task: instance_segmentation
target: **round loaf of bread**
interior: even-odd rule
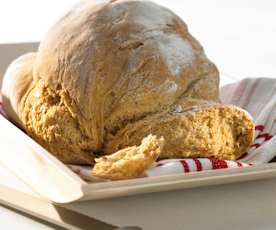
[[[29,70],[27,75],[33,79],[26,84],[18,84],[12,89],[19,93],[8,92],[6,104],[10,105],[27,132],[35,139],[64,162],[77,163],[92,162],[97,154],[108,154],[130,145],[139,144],[144,137],[151,133],[165,138],[165,147],[161,157],[206,156],[229,159],[235,159],[251,143],[254,129],[252,121],[247,114],[232,106],[227,109],[226,129],[221,131],[220,135],[225,135],[237,144],[229,144],[225,151],[221,151],[226,143],[217,136],[207,135],[212,129],[205,124],[204,116],[198,124],[197,117],[190,119],[185,111],[193,105],[206,110],[206,114],[213,110],[215,119],[222,119],[219,114],[224,113],[226,109],[220,109],[218,92],[219,74],[215,65],[208,60],[201,45],[189,32],[185,23],[171,11],[150,1],[130,0],[113,0],[109,1],[85,1],[73,8],[53,26],[42,41],[36,54],[15,61],[10,67],[5,78],[14,79],[13,75],[25,77],[24,70]],[[197,122],[199,130],[201,122],[207,130],[205,135],[199,136],[201,145],[208,144],[208,152],[197,146],[198,140],[193,143],[193,138],[187,141],[180,137],[195,133],[193,122]],[[176,109],[182,106],[177,115],[172,117],[171,111]],[[22,73],[14,71],[14,66],[21,66]],[[175,136],[171,134],[173,129],[183,134]],[[219,130],[223,123],[217,122],[215,128]],[[235,131],[234,126],[241,126],[238,135]],[[203,138],[208,136],[211,140],[211,144]],[[193,148],[197,149],[193,156]]]

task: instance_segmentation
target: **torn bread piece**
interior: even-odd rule
[[[142,140],[141,146],[134,146],[125,148],[115,153],[95,159],[96,162],[92,171],[92,175],[95,176],[106,179],[116,180],[125,179],[129,179],[138,177],[142,175],[144,171],[151,167],[160,155],[164,145],[164,137],[158,138],[151,134]]]
[[[114,135],[108,138],[104,153],[112,153],[128,146],[133,146],[139,144],[144,137],[153,132],[156,136],[163,136],[166,141],[162,152],[158,159],[175,158],[209,158],[229,160],[236,160],[242,155],[253,142],[254,134],[254,123],[250,115],[245,111],[235,106],[219,104],[203,104],[198,102],[199,106],[187,107],[179,105],[176,110],[158,114],[150,115],[139,121],[129,124]]]

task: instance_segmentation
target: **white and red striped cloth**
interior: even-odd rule
[[[247,79],[222,87],[220,93],[222,102],[226,104],[234,104],[248,111],[252,116],[256,125],[255,126],[256,133],[255,134],[254,142],[246,152],[236,161],[217,160],[204,158],[188,159],[172,159],[159,161],[150,169],[144,174],[149,177],[181,173],[186,173],[207,170],[214,170],[226,168],[231,168],[246,167],[253,165],[268,163],[276,156],[276,79],[260,78],[256,79]],[[70,168],[84,179],[88,181],[96,181],[98,180],[91,175],[91,167],[80,166],[76,165],[69,165]],[[0,105],[0,112],[1,110],[1,103]]]

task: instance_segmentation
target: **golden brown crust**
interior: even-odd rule
[[[79,126],[78,120],[70,110],[67,105],[68,101],[66,92],[62,90],[52,91],[39,82],[38,81],[34,88],[30,92],[25,102],[22,118],[25,128],[29,134],[51,152],[55,153],[56,156],[64,162],[69,163],[86,163],[90,164],[94,162],[94,155],[88,150],[90,149],[89,142]]]
[[[135,146],[129,147],[122,149],[117,152],[110,155],[97,158],[94,166],[92,171],[92,175],[106,179],[118,180],[123,179],[128,179],[135,178],[140,176],[149,168],[150,168],[157,159],[162,151],[164,141],[163,137],[159,138],[150,134],[142,140],[141,146]]]

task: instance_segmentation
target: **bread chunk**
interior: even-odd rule
[[[150,168],[157,159],[161,153],[164,143],[164,138],[158,138],[155,136],[150,134],[145,138],[142,141],[141,145],[129,147],[122,149],[117,152],[110,155],[104,156],[100,158],[96,158],[96,162],[93,168],[92,172],[93,176],[101,177],[101,178],[114,180],[135,178],[140,176],[149,168]]]

